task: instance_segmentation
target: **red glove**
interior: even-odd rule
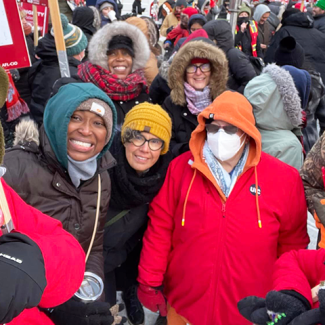
[[[143,305],[147,308],[153,312],[155,312],[159,311],[160,315],[162,316],[166,316],[167,314],[166,300],[160,288],[155,288],[148,286],[140,284],[139,285],[137,293],[138,297],[138,298]]]

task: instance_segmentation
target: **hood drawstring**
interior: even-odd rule
[[[194,169],[194,173],[192,178],[188,189],[187,192],[183,208],[182,222],[182,226],[185,226],[185,219],[186,207],[190,191],[195,178],[196,177],[197,169]]]
[[[254,169],[255,175],[255,188],[256,192],[255,194],[256,200],[256,204],[258,220],[258,224],[259,228],[262,228],[262,226],[260,212],[259,206],[258,193],[258,187],[257,170],[255,165]]]

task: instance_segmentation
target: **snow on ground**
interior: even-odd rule
[[[145,325],[154,325],[156,320],[158,316],[158,314],[154,313],[149,310],[145,308],[144,307],[145,313]],[[121,296],[121,292],[118,292],[117,295],[117,303],[123,303],[122,297]],[[126,316],[125,310],[120,313],[120,315],[127,317]]]

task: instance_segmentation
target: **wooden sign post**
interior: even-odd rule
[[[57,53],[58,55],[59,65],[60,67],[61,77],[70,77],[70,72],[69,67],[64,38],[62,26],[60,17],[60,13],[58,4],[58,0],[48,0],[48,4],[49,6],[52,24],[53,25],[54,35]]]
[[[33,5],[33,18],[34,34],[34,46],[36,47],[38,44],[38,21],[37,6],[35,5]]]

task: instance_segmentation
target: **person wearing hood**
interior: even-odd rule
[[[171,91],[168,82],[168,72],[173,59],[177,52],[175,51],[168,60],[164,60],[161,64],[159,68],[159,74],[155,78],[152,83],[149,90],[149,95],[153,103],[157,104],[162,105],[167,97],[169,96]],[[208,35],[203,29],[199,29],[186,38],[182,44],[180,44],[180,48],[189,42],[197,38],[204,38],[208,39]]]
[[[304,148],[307,155],[308,153],[319,137],[319,134],[323,133],[325,129],[325,87],[321,77],[320,73],[308,68],[308,65],[306,69],[311,77],[311,87],[307,106],[303,108],[306,113],[307,122],[306,127],[302,128]],[[275,63],[280,66],[289,65],[293,66],[299,69],[303,69],[305,65],[305,53],[302,47],[297,43],[293,37],[289,36],[281,40],[278,48],[275,53]],[[317,121],[318,121],[320,128],[320,132],[318,132]]]
[[[228,63],[225,55],[222,50],[216,47],[213,42],[205,38],[200,38],[187,42],[174,57],[168,71],[168,84],[171,90],[170,96],[166,98],[163,104],[163,108],[168,112],[173,122],[171,146],[171,151],[174,157],[189,150],[189,141],[192,133],[197,125],[197,116],[201,112],[219,95],[225,90],[228,77]]]
[[[155,47],[156,41],[150,36],[149,31],[149,25],[148,21],[142,18],[136,17],[131,17],[126,20],[126,22],[139,28],[143,33],[146,37],[150,48],[150,55],[149,59],[146,64],[144,70],[144,74],[147,81],[148,86],[149,88],[151,84],[154,79],[158,73],[158,61],[157,57],[159,53],[158,49]]]
[[[103,254],[103,242],[104,226],[110,198],[111,186],[110,180],[107,170],[115,165],[115,161],[108,151],[113,139],[113,131],[116,125],[116,111],[112,102],[106,94],[90,83],[80,83],[63,86],[48,102],[44,114],[44,123],[39,132],[33,120],[23,120],[16,128],[15,146],[6,152],[4,164],[7,170],[4,178],[23,200],[41,211],[62,222],[63,228],[73,235],[81,245],[86,255],[86,270],[98,283],[98,293],[103,292],[104,271]],[[50,316],[56,325],[81,324],[86,318],[90,319],[98,317],[99,302],[89,303],[86,310],[83,301],[77,301],[73,298],[53,311]],[[107,304],[103,305],[108,310],[99,316],[104,320],[109,321],[111,315]]]
[[[30,111],[33,118],[39,126],[43,123],[43,116],[46,103],[50,97],[51,91],[55,81],[61,78],[59,63],[56,49],[53,29],[40,40],[35,52],[37,56],[41,59],[34,63],[29,72],[29,82],[31,89],[31,98]],[[68,56],[70,75],[73,75],[77,73],[77,68],[85,56],[85,49],[87,48],[88,42],[86,37],[80,28],[69,23],[67,17],[61,14],[61,19],[67,56]]]
[[[111,23],[119,19],[119,13],[117,3],[113,0],[97,0],[96,5],[96,7],[100,13],[101,19],[101,27],[105,26],[106,24]]]
[[[252,107],[245,97],[237,92],[225,91],[198,115],[198,126],[192,134],[190,142],[190,151],[174,159],[169,166],[164,184],[150,205],[148,214],[150,221],[143,240],[143,245],[139,267],[138,287],[138,296],[143,305],[153,311],[160,310],[166,311],[165,295],[168,303],[167,321],[171,324],[191,324],[195,325],[224,324],[251,324],[240,315],[237,309],[237,302],[248,295],[264,296],[272,287],[271,277],[273,268],[277,258],[287,251],[305,248],[309,241],[306,226],[307,212],[302,182],[297,170],[261,151],[261,135],[256,127]]]
[[[132,13],[136,15],[136,16],[138,15],[142,15],[144,13],[146,9],[144,8],[142,8],[141,4],[141,0],[134,0],[134,1],[132,5]]]
[[[176,4],[174,0],[168,0],[164,2],[160,5],[158,12],[158,19],[160,26],[167,15],[168,16],[173,10]]]
[[[215,20],[207,23],[203,28],[207,33],[210,39],[215,42],[220,49],[225,53],[228,61],[229,72],[229,76],[228,80],[227,85],[229,89],[237,91],[243,93],[244,89],[248,82],[256,76],[255,70],[247,56],[242,52],[238,49],[234,47],[233,41],[233,37],[230,24],[224,20]]]
[[[270,24],[268,21],[268,19],[271,13],[271,11],[269,7],[263,4],[259,4],[255,9],[254,11],[253,18],[257,23],[258,27],[258,36],[263,54],[265,54],[268,46],[272,37],[272,32]]]
[[[263,58],[263,55],[260,41],[258,37],[258,23],[254,20],[250,20],[251,10],[245,3],[240,8],[238,14],[237,23],[235,33],[235,40],[234,45],[249,57],[255,57]]]
[[[5,152],[3,131],[0,125],[0,172],[1,202],[0,257],[0,271],[2,283],[0,293],[1,306],[0,311],[0,324],[17,325],[25,324],[42,325],[55,325],[46,315],[43,309],[57,306],[70,299],[78,289],[83,279],[85,266],[85,254],[76,239],[63,229],[61,223],[24,202],[14,190],[8,186],[4,179],[4,175],[9,171],[2,165]],[[4,105],[8,93],[9,83],[7,73],[0,66],[0,108]],[[4,213],[6,218],[11,222],[4,222]]]
[[[116,289],[121,290],[130,324],[139,325],[144,323],[144,312],[142,306],[137,297],[137,284],[138,266],[140,255],[142,238],[147,225],[147,219],[148,205],[157,194],[163,183],[171,157],[168,151],[171,135],[172,122],[166,111],[159,106],[145,102],[137,105],[127,113],[120,134],[116,136],[110,151],[117,161],[117,165],[109,171],[112,182],[112,195],[107,217],[108,226],[105,228],[104,243],[105,275],[105,286],[106,300],[112,305],[116,304]]]
[[[309,65],[314,70],[320,73],[324,82],[325,78],[325,34],[313,27],[313,18],[309,13],[301,12],[297,9],[287,9],[284,13],[281,21],[282,25],[278,32],[274,35],[268,48],[264,59],[265,63],[270,63],[275,62],[275,52],[279,46],[280,41],[284,38],[288,36],[294,37],[297,43],[304,49],[305,55],[305,63]]]
[[[187,27],[189,35],[190,35],[198,30],[202,29],[203,27],[207,22],[206,17],[201,14],[193,14],[190,18],[188,22],[188,27]],[[173,49],[172,55],[174,52],[178,52],[178,51],[187,38],[189,36],[187,36],[179,39],[179,40]]]
[[[197,6],[201,14],[204,15],[207,21],[215,20],[215,17],[217,13],[217,6],[211,7],[210,2],[210,0],[199,0]]]
[[[183,11],[180,16],[180,22],[173,30],[169,32],[164,43],[164,48],[166,49],[167,47],[172,48],[177,45],[180,39],[185,38],[189,35],[188,25],[189,23],[189,19],[194,15],[198,13],[197,9],[190,7],[186,7]]]
[[[179,24],[181,12],[186,8],[187,8],[187,1],[185,0],[177,0],[175,6],[172,11],[171,13],[170,13],[165,17],[163,22],[160,28],[160,35],[166,37],[169,32],[175,27]]]
[[[314,27],[315,28],[324,33],[325,33],[325,1],[323,0],[319,0],[314,4],[313,9]]]
[[[91,82],[107,94],[113,102],[116,108],[118,128],[119,130],[125,118],[126,113],[135,105],[149,100],[147,82],[144,75],[144,69],[150,56],[150,50],[148,40],[142,31],[137,27],[123,21],[120,21],[113,24],[108,24],[101,28],[93,37],[89,46],[89,61],[81,64],[78,68],[78,75],[74,77],[72,81],[76,82]],[[57,83],[57,87],[70,82],[72,78],[63,78]]]
[[[307,71],[288,66],[279,67],[274,64],[270,64],[264,68],[262,74],[256,77],[249,82],[244,91],[245,96],[253,106],[253,110],[256,121],[256,126],[260,132],[262,137],[262,150],[299,170],[302,166],[304,158],[302,144],[297,137],[302,135],[301,128],[303,123],[302,110],[307,104],[310,91],[311,78]],[[294,80],[289,71],[293,74],[297,74],[296,80],[299,85],[300,95],[296,87]]]

